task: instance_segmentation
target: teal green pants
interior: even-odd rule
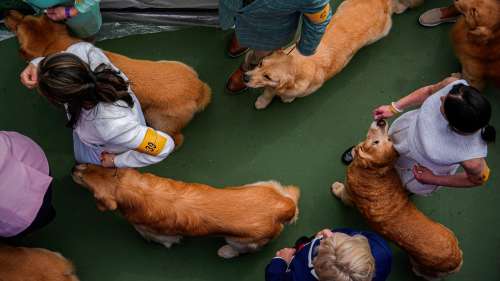
[[[98,33],[102,24],[102,19],[99,6],[97,3],[89,11],[84,13],[80,13],[76,16],[66,21],[67,25],[73,34],[81,38],[87,38],[92,36]],[[74,0],[23,0],[29,4],[39,13],[43,10],[52,7],[61,5],[66,6],[73,5]]]

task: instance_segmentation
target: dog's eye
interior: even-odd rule
[[[268,80],[272,80],[269,75],[265,74],[264,77],[264,78]]]
[[[259,65],[258,63],[258,67],[262,67],[263,63],[263,61],[260,61]]]
[[[374,141],[373,144],[376,144],[374,145],[379,144],[379,141],[378,140]]]

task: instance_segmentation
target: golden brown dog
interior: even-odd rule
[[[190,67],[182,63],[174,61],[153,61],[132,59],[112,52],[106,52],[112,63],[125,73],[131,82],[132,89],[139,100],[147,123],[154,128],[166,132],[174,138],[177,148],[183,143],[183,136],[181,131],[193,117],[195,113],[202,111],[209,104],[211,97],[211,91],[208,85],[200,80],[197,73]],[[20,45],[20,53],[22,57],[28,60],[66,50],[69,46],[81,40],[70,35],[65,25],[53,22],[45,16],[39,17],[25,16],[15,11],[10,11],[5,19],[6,26],[16,34]]]
[[[462,65],[462,73],[464,78],[473,86],[480,89],[484,88],[486,80],[492,80],[500,87],[500,0],[455,0],[455,6],[463,15],[453,27],[451,35],[455,52]]]
[[[59,254],[45,249],[37,248],[12,247],[4,245],[0,245],[0,281],[77,281],[79,280],[75,274],[72,263]]]
[[[391,17],[394,4],[392,0],[345,0],[338,8],[331,20],[315,54],[309,57],[303,56],[295,49],[290,52],[278,51],[265,58],[259,66],[253,70],[246,73],[247,79],[249,79],[248,86],[254,88],[264,88],[264,92],[255,103],[256,109],[264,109],[269,105],[275,95],[279,96],[283,102],[292,102],[295,98],[308,96],[320,88],[325,82],[343,69],[359,49],[380,39],[388,34],[392,25]]]
[[[398,155],[387,133],[388,126],[384,120],[373,123],[369,130],[366,140],[355,147],[354,152],[354,159],[347,170],[347,185],[337,182],[332,185],[332,193],[341,199],[344,203],[356,206],[372,228],[394,242],[409,254],[414,271],[418,275],[428,279],[440,278],[460,270],[462,263],[462,252],[458,245],[458,241],[453,232],[444,226],[428,218],[410,201],[406,192],[393,165]]]
[[[280,234],[285,224],[294,221],[298,215],[299,188],[292,186],[283,186],[276,181],[259,182],[238,187],[219,189],[203,184],[181,182],[148,174],[142,174],[133,169],[109,169],[93,165],[82,164],[75,167],[73,173],[73,180],[92,192],[101,211],[118,209],[123,216],[128,220],[145,239],[160,243],[168,248],[173,244],[179,242],[182,236],[195,236],[218,235],[224,236],[228,244],[218,250],[219,257],[231,258],[243,253],[256,251]]]

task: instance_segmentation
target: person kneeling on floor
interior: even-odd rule
[[[467,82],[454,77],[449,77],[438,83],[420,88],[395,102],[377,107],[372,113],[375,120],[386,119],[403,112],[407,107],[420,106],[420,108],[406,113],[398,117],[391,125],[388,132],[399,155],[395,167],[404,185],[410,193],[427,196],[438,190],[443,186],[457,188],[468,188],[483,185],[489,179],[490,170],[485,159],[488,152],[488,144],[494,142],[496,137],[496,129],[489,124],[492,112],[491,106],[486,97],[473,87],[469,86]],[[342,154],[342,162],[348,164],[353,160],[352,147]],[[464,171],[457,173],[458,167],[462,167]]]
[[[29,138],[16,132],[0,131],[0,238],[11,238],[23,236],[43,227],[52,221],[55,216],[55,211],[52,205],[52,178],[49,174],[49,165],[44,153],[40,147],[33,141]]]
[[[392,262],[392,253],[386,241],[378,235],[372,232],[355,230],[346,228],[332,230],[324,229],[311,238],[303,237],[298,240],[294,248],[285,248],[279,251],[266,268],[265,281],[329,281],[333,280],[354,281],[383,281],[387,279],[391,270]]]
[[[88,163],[110,167],[141,167],[160,162],[172,152],[175,146],[173,139],[165,133],[147,126],[138,100],[130,88],[127,77],[114,66],[101,50],[86,42],[80,42],[69,47],[65,52],[52,55],[45,58],[35,58],[21,74],[21,82],[29,88],[38,87],[38,91],[52,103],[65,109],[69,120],[67,126],[73,129],[74,154],[77,163]]]

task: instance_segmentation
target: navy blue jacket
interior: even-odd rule
[[[312,262],[316,254],[316,247],[320,245],[321,238],[315,238],[298,251],[289,265],[282,259],[277,257],[272,259],[266,268],[265,281],[317,281],[318,278],[314,270]],[[358,234],[365,236],[368,240],[372,254],[375,260],[375,268],[376,272],[372,281],[385,281],[388,277],[391,270],[392,262],[392,253],[386,241],[380,236],[375,233],[367,231],[359,231],[347,228],[344,228],[331,231],[344,233],[350,236]]]

